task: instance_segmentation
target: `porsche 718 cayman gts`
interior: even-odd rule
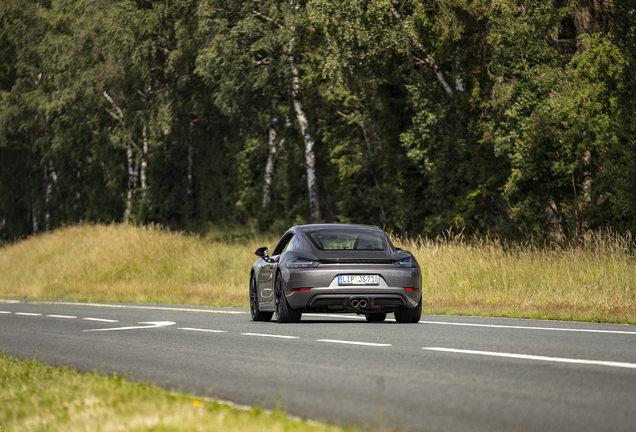
[[[416,323],[420,320],[422,304],[421,286],[422,278],[418,263],[410,252],[395,248],[382,230],[374,227],[342,224],[317,224],[291,227],[282,237],[269,256],[267,247],[258,248],[255,253],[259,258],[252,266],[250,278],[250,305],[252,320],[257,321],[270,321],[273,315],[279,323],[299,322],[303,312],[339,313],[365,314],[367,320],[373,322],[385,321],[387,313],[394,313],[397,323]]]

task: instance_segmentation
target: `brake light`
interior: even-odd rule
[[[419,291],[419,289],[414,287],[404,287],[405,290],[412,291]]]
[[[290,290],[291,292],[302,291],[307,291],[311,289],[310,287],[305,287],[301,288],[294,288]]]

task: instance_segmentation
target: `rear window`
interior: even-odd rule
[[[374,250],[379,251],[386,250],[386,244],[383,233],[368,231],[354,231],[332,230],[321,230],[319,231],[312,231],[307,233],[310,240],[317,249],[326,251],[333,250]]]

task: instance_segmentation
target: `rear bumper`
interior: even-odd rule
[[[390,264],[322,264],[318,267],[306,269],[283,269],[283,277],[287,294],[287,302],[293,308],[330,312],[369,312],[392,311],[399,307],[415,308],[421,299],[421,273],[419,268],[400,268]],[[380,284],[373,286],[346,285],[342,286],[338,285],[338,276],[347,274],[380,275]],[[365,300],[367,307],[359,308],[351,306],[355,300]],[[305,291],[290,291],[295,288],[312,288]],[[406,286],[416,290],[405,290]]]
[[[292,308],[296,308],[336,312],[375,312],[391,310],[401,307],[415,308],[421,299],[421,291],[408,291],[403,288],[391,288],[374,291],[359,288],[346,290],[323,288],[313,288],[309,291],[293,292],[287,295],[287,302]],[[364,300],[365,307],[354,307],[355,303]]]

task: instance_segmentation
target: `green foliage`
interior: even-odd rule
[[[615,148],[610,149],[611,159],[611,173],[608,177],[615,183],[614,195],[611,200],[612,204],[612,218],[616,220],[617,227],[634,231],[636,227],[636,177],[634,173],[636,169],[636,96],[636,42],[636,7],[631,0],[615,0],[615,17],[612,24],[612,34],[614,43],[618,46],[624,59],[624,66],[615,97],[617,98],[619,117],[619,128],[617,132],[618,144]]]
[[[635,140],[636,50],[633,3],[627,0],[599,5],[567,0],[502,0],[348,1],[228,1],[52,0],[48,2],[7,0],[0,5],[0,236],[9,239],[82,221],[130,221],[196,230],[208,223],[257,223],[264,228],[310,220],[303,139],[293,105],[290,54],[299,68],[300,99],[315,141],[316,167],[323,220],[373,224],[398,231],[434,235],[452,227],[481,235],[491,232],[508,238],[542,238],[578,237],[586,230],[605,226],[624,231],[636,229]],[[268,188],[264,188],[268,158],[272,162]]]

